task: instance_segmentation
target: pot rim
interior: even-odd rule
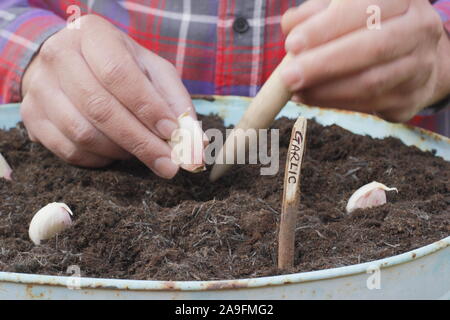
[[[400,129],[400,128],[411,131],[415,131],[423,136],[426,136],[433,140],[440,140],[450,144],[450,138],[428,130],[423,128],[404,123],[390,123],[390,125]],[[364,118],[368,118],[372,119],[386,123],[388,122],[380,118],[375,115],[341,109],[333,108],[325,108],[313,106],[305,105],[291,100],[288,103],[294,104],[300,107],[305,107],[318,110],[334,112],[342,114],[353,115],[357,115]],[[205,100],[213,102],[216,101],[220,101],[225,102],[234,99],[244,100],[250,103],[253,98],[245,96],[231,96],[209,95],[191,95],[192,100]]]
[[[423,258],[438,251],[444,250],[450,246],[450,236],[443,239],[422,247],[397,255],[373,261],[342,267],[283,275],[265,277],[230,280],[190,281],[170,281],[91,278],[84,277],[76,278],[72,276],[57,276],[4,272],[0,272],[0,283],[16,283],[30,285],[38,285],[64,287],[73,286],[74,279],[79,279],[79,289],[98,289],[140,291],[209,291],[233,289],[256,288],[278,286],[338,278],[361,274],[370,273],[377,269],[383,269],[393,267]],[[403,124],[394,124],[396,127],[414,131],[433,140],[441,140],[450,145],[450,138],[419,128]],[[193,99],[206,100],[232,101],[233,98],[251,101],[249,97],[228,96],[192,95]],[[372,118],[378,121],[384,121],[374,116],[351,111],[347,111],[336,109],[325,109],[330,111],[345,114],[356,114],[360,116]],[[2,108],[17,108],[17,104],[2,106]],[[308,107],[314,109],[319,109],[315,107]]]
[[[0,272],[0,282],[21,283],[19,284],[53,286],[66,287],[73,286],[74,279],[79,279],[79,287],[81,290],[86,289],[101,289],[135,291],[208,291],[251,288],[270,287],[302,283],[318,281],[344,277],[361,274],[371,273],[375,270],[380,270],[400,265],[423,258],[438,251],[443,250],[450,246],[450,236],[433,243],[402,254],[374,261],[342,267],[329,269],[275,276],[231,280],[197,281],[169,281],[147,280],[110,279],[104,278],[86,278],[84,277],[76,278],[68,276],[56,276]]]

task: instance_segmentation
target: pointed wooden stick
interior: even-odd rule
[[[304,117],[299,117],[292,130],[291,139],[287,156],[284,183],[282,211],[279,230],[278,253],[278,268],[283,270],[292,268],[294,263],[295,241],[295,233],[297,217],[297,213],[299,209],[300,195],[300,175],[305,147],[307,125],[307,121]]]
[[[216,157],[216,162],[211,172],[210,179],[213,183],[221,177],[231,168],[233,164],[227,163],[226,158],[233,154],[243,154],[240,152],[246,152],[246,143],[234,143],[235,139],[239,141],[246,138],[240,136],[244,132],[241,130],[236,131],[236,129],[243,129],[244,131],[248,129],[268,129],[280,111],[292,97],[292,93],[285,87],[280,78],[280,70],[292,59],[290,55],[287,55],[275,70],[252,101],[246,112],[238,124],[228,137],[224,145]]]

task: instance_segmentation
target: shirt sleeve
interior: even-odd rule
[[[432,1],[434,6],[436,10],[439,14],[444,25],[448,33],[450,33],[450,0],[438,0],[436,1]]]
[[[42,43],[52,35],[66,26],[65,20],[52,12],[38,7],[31,7],[26,0],[2,0],[0,3],[0,104],[17,102],[21,101],[21,81],[26,68],[35,54],[39,49]]]

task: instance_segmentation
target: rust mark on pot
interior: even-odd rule
[[[26,294],[29,298],[34,299],[42,299],[44,297],[44,293],[42,291],[41,293],[37,295],[33,293],[33,291],[34,285],[28,284],[26,287]]]
[[[320,108],[321,110],[326,111],[332,111],[344,114],[353,115],[357,114],[358,115],[364,118],[371,118],[382,119],[375,115],[371,114],[357,112],[343,109],[331,108]],[[315,107],[318,108],[320,107]],[[323,112],[318,112],[321,113]]]
[[[413,252],[411,256],[412,256],[412,259],[415,259],[416,257],[416,253]]]
[[[91,284],[87,286],[82,287],[84,288],[95,289],[102,289],[119,290],[128,290],[128,288],[127,287],[123,288],[120,288],[116,286],[110,285],[108,285],[101,283],[96,282],[96,283]]]
[[[119,290],[121,289],[116,286],[108,285],[104,286],[97,286],[97,288],[99,288],[107,290]],[[126,288],[123,288],[123,290],[127,290],[128,292],[129,288],[128,287],[124,287]]]
[[[229,281],[227,282],[214,282],[206,284],[205,287],[206,290],[216,290],[235,289],[240,289],[247,288],[249,287],[247,283],[245,283],[237,281]]]
[[[163,289],[172,290],[174,290],[178,288],[178,285],[177,287],[176,282],[171,281],[167,281],[163,283]]]
[[[414,131],[420,134],[421,135],[420,140],[425,141],[427,137],[428,138],[439,142],[443,141],[449,143],[450,143],[450,138],[443,136],[431,131],[405,123],[401,124],[398,124],[398,126],[402,126],[406,129]]]

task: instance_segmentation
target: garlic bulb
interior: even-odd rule
[[[38,211],[34,216],[30,224],[29,229],[29,236],[35,245],[39,245],[42,240],[50,239],[58,233],[64,230],[69,227],[72,223],[71,217],[73,214],[69,207],[63,203],[50,203]]]
[[[386,203],[386,196],[385,191],[394,191],[398,192],[397,188],[390,188],[380,183],[376,182],[372,182],[363,186],[353,193],[348,202],[346,208],[347,213],[351,213],[353,211],[357,209],[363,209],[382,205]]]
[[[189,112],[187,112],[178,117],[179,128],[173,134],[169,144],[172,148],[172,159],[176,164],[180,165],[182,169],[196,173],[206,170],[205,165],[205,159],[204,148],[205,144],[208,140],[205,134],[201,128],[200,123],[190,116]]]
[[[12,172],[12,170],[11,168],[3,156],[0,153],[0,177],[4,178],[8,180],[12,180],[11,176]]]

